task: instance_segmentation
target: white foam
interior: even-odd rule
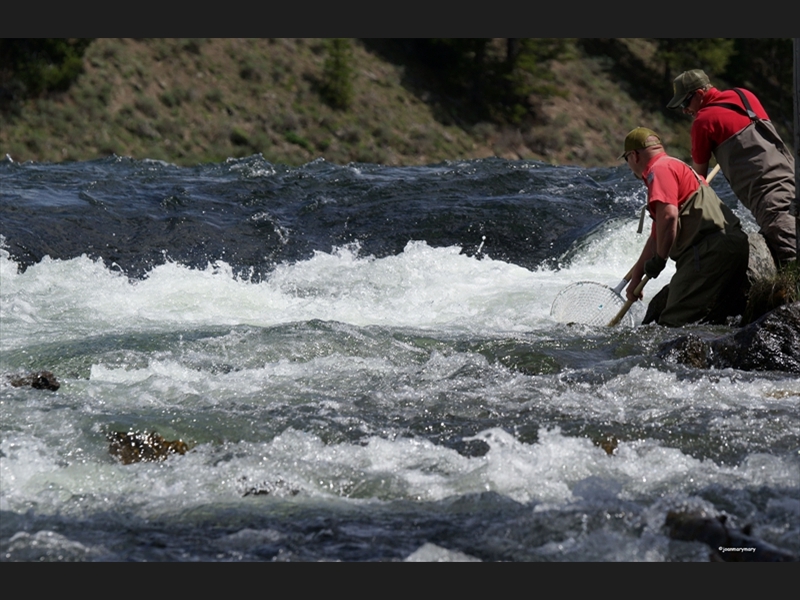
[[[315,319],[335,321],[361,326],[370,325],[428,328],[448,328],[470,332],[529,331],[553,326],[548,309],[558,292],[573,281],[588,279],[616,286],[639,253],[630,223],[621,223],[585,245],[566,268],[555,271],[544,269],[532,271],[488,257],[481,260],[462,254],[460,247],[434,248],[423,242],[409,242],[401,254],[378,259],[360,255],[357,245],[335,249],[332,253],[317,252],[308,260],[279,265],[264,282],[255,283],[235,277],[229,264],[221,261],[196,270],[171,262],[153,268],[142,281],[129,281],[123,274],[85,256],[65,261],[46,258],[20,274],[6,250],[0,250],[0,274],[2,281],[0,316],[4,322],[3,348],[12,348],[26,343],[127,331],[153,331],[183,326],[247,324],[261,326]]]
[[[766,485],[790,489],[800,484],[796,461],[756,452],[749,454],[740,465],[720,465],[711,460],[698,459],[653,440],[622,441],[612,456],[586,438],[566,436],[557,428],[541,428],[536,443],[524,443],[502,429],[485,430],[474,437],[490,445],[486,455],[469,457],[423,439],[372,437],[363,444],[325,443],[314,434],[288,429],[268,442],[203,443],[184,456],[174,455],[164,462],[121,465],[111,458],[70,461],[61,465],[63,452],[25,433],[6,435],[0,445],[4,458],[0,467],[3,484],[0,509],[22,511],[34,498],[39,512],[65,512],[109,505],[154,514],[178,512],[208,503],[232,502],[252,490],[300,502],[315,498],[368,502],[404,498],[420,502],[436,501],[455,496],[494,492],[519,502],[537,502],[536,510],[546,510],[580,501],[601,504],[614,499],[627,500],[690,495],[713,484],[735,489]],[[75,498],[83,498],[77,505],[70,505]]]
[[[481,562],[479,559],[459,551],[449,550],[432,543],[426,543],[408,556],[404,562]]]

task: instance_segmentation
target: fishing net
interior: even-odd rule
[[[551,317],[560,322],[574,322],[590,325],[605,326],[614,318],[625,303],[625,299],[609,287],[595,282],[585,281],[572,284],[561,291],[555,298],[551,307]],[[640,302],[636,302],[618,324],[624,326],[634,326],[642,319]]]

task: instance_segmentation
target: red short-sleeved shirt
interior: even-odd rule
[[[742,101],[734,90],[721,91],[711,87],[704,95],[699,109],[696,115],[691,128],[692,149],[692,160],[698,164],[704,164],[709,162],[712,152],[723,142],[749,125],[751,121],[745,114],[720,106],[707,106],[713,103],[724,102],[742,107]],[[769,120],[768,115],[759,100],[749,90],[742,90],[752,109],[760,119]]]
[[[665,152],[652,158],[645,168],[642,174],[648,193],[648,200],[647,205],[650,215],[653,219],[653,233],[655,233],[655,202],[661,202],[674,205],[679,209],[683,204],[698,188],[700,184],[696,175],[690,166],[681,160],[671,157]]]

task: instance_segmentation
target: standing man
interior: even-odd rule
[[[631,279],[626,291],[628,299],[635,299],[635,289],[646,273],[650,279],[658,277],[670,257],[676,262],[676,272],[670,282],[666,305],[658,318],[658,324],[675,327],[696,322],[724,323],[726,318],[743,312],[746,299],[744,288],[749,255],[749,242],[736,216],[720,199],[706,181],[684,162],[667,154],[658,135],[650,129],[638,127],[626,136],[621,157],[636,177],[643,180],[647,189],[647,207],[653,222],[650,235],[631,273]]]
[[[778,134],[759,100],[750,91],[737,88],[721,91],[712,86],[706,73],[699,69],[682,72],[674,81],[674,95],[666,107],[673,109],[679,108],[694,118],[691,129],[693,168],[704,177],[707,173],[710,156],[714,155],[735,194],[754,216],[777,264],[783,266],[796,260],[796,221],[790,210],[795,197],[794,157]]]

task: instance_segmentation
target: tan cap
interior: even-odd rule
[[[640,150],[648,147],[662,144],[660,136],[652,130],[644,127],[637,127],[628,133],[625,139],[623,152],[618,159],[623,159],[626,153],[637,150]],[[647,140],[654,136],[657,140]]]
[[[709,78],[703,70],[697,69],[684,72],[674,79],[673,86],[674,96],[666,106],[670,109],[674,109],[678,108],[690,93],[702,88],[710,83]]]

